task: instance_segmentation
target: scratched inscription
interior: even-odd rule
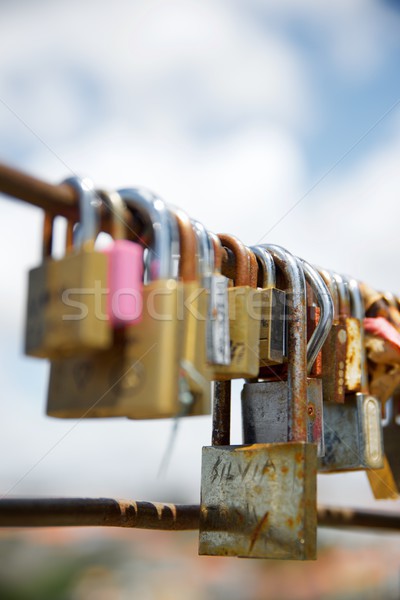
[[[261,462],[255,458],[243,464],[237,460],[228,462],[221,457],[218,457],[211,470],[211,484],[221,483],[224,481],[231,481],[235,479],[244,482],[260,482],[264,476],[276,471],[273,461],[268,456],[265,461]]]

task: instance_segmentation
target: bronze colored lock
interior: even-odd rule
[[[248,250],[237,238],[221,233],[219,237],[223,246],[233,253],[235,260],[235,272],[234,287],[228,288],[229,308],[231,363],[227,365],[219,365],[213,366],[214,379],[221,381],[229,379],[257,377],[259,369],[259,345],[261,321],[261,292],[251,285],[251,258]]]
[[[332,273],[333,278],[336,282],[339,295],[339,304],[340,308],[339,321],[346,327],[346,348],[344,374],[344,379],[345,393],[361,392],[362,367],[361,356],[361,322],[351,314],[350,296],[348,288],[342,276],[336,273]]]
[[[381,402],[369,393],[364,338],[364,329],[362,324],[364,316],[364,308],[358,282],[353,279],[342,278],[348,288],[351,301],[351,313],[360,325],[359,353],[361,360],[361,391],[353,394],[347,394],[344,404],[326,403],[324,407],[324,427],[326,452],[324,457],[319,460],[319,471],[324,472],[337,471],[375,469],[382,469],[384,465],[383,460],[382,427],[381,422]]]
[[[184,322],[179,317],[179,311],[183,303],[183,285],[173,277],[173,265],[172,248],[179,243],[176,221],[171,218],[164,202],[156,196],[133,189],[124,189],[119,192],[129,209],[134,212],[134,218],[138,213],[152,233],[151,245],[148,249],[149,262],[146,284],[143,288],[143,309],[141,322],[116,331],[114,347],[110,350],[81,358],[53,362],[50,379],[48,413],[52,416],[82,418],[123,416],[136,419],[169,418],[181,415],[187,403],[187,393],[181,386],[181,360],[183,344]]]
[[[96,197],[93,185],[89,180],[83,180],[74,177],[64,181],[79,191],[81,220],[78,243],[63,258],[56,260],[51,257],[49,244],[44,244],[45,253],[42,265],[30,271],[29,278],[25,348],[26,355],[50,359],[92,352],[110,347],[112,343],[112,330],[108,321],[105,308],[107,281],[107,260],[103,254],[94,250],[94,245],[98,230],[98,211],[96,207]],[[49,228],[49,221],[45,221],[45,227]]]

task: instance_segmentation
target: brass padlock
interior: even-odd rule
[[[176,220],[179,232],[180,254],[178,275],[183,289],[183,298],[182,313],[178,317],[183,320],[183,342],[180,362],[181,368],[181,387],[186,390],[188,401],[182,408],[181,416],[207,414],[211,412],[211,386],[210,379],[211,375],[206,358],[206,329],[208,302],[207,290],[202,285],[199,272],[199,263],[196,259],[198,248],[202,243],[207,243],[208,237],[204,228],[200,223],[196,222],[196,230],[192,227],[192,223],[188,216],[182,210],[176,209],[170,212]],[[199,240],[195,233],[199,231]],[[205,237],[205,242],[201,238]]]
[[[307,560],[316,559],[316,536],[317,522],[316,499],[316,444],[307,443],[306,342],[305,287],[304,276],[293,257],[276,246],[267,246],[275,261],[286,277],[289,292],[288,343],[288,368],[287,407],[289,411],[289,441],[285,443],[203,447],[199,553],[210,555]]]
[[[92,182],[88,180],[74,177],[63,182],[74,187],[79,192],[81,225],[79,229],[79,238],[72,251],[67,252],[63,258],[57,260],[51,257],[48,247],[42,265],[30,271],[29,282],[25,344],[25,353],[31,356],[50,359],[86,353],[109,348],[113,342],[112,329],[106,315],[107,260],[103,253],[94,250],[95,239],[97,235],[99,214],[96,205],[97,201]]]
[[[252,246],[251,251],[256,255],[259,265],[259,271],[262,275],[258,283],[261,288],[262,298],[262,312],[260,334],[260,368],[273,364],[281,364],[286,361],[285,292],[276,287],[276,273],[274,261],[266,249],[259,246]]]
[[[228,288],[229,308],[231,361],[229,365],[213,365],[213,379],[222,380],[253,377],[257,376],[259,369],[259,345],[261,321],[261,292],[251,285],[250,262],[250,254],[246,247],[235,237],[221,234],[219,237],[223,246],[233,253],[235,260],[235,274],[234,287]]]
[[[319,472],[376,469],[381,469],[383,465],[383,452],[381,414],[381,402],[369,393],[364,340],[364,331],[362,323],[364,316],[364,308],[358,282],[353,279],[343,279],[348,289],[351,302],[351,310],[354,319],[358,319],[360,332],[359,351],[361,359],[361,392],[346,395],[344,404],[328,403],[324,404],[324,417],[325,455],[319,462]]]
[[[184,324],[178,313],[183,303],[183,285],[173,277],[174,262],[171,249],[178,245],[179,240],[176,223],[169,214],[164,202],[150,193],[131,188],[118,191],[130,210],[134,211],[134,217],[140,215],[151,235],[151,247],[147,248],[148,260],[147,282],[143,289],[143,304],[142,321],[115,332],[115,342],[112,350],[88,356],[81,360],[75,359],[53,362],[50,380],[48,414],[61,417],[102,417],[123,416],[136,419],[169,418],[181,415],[187,399],[186,390],[181,387],[181,361],[183,342]],[[141,240],[147,239],[143,233]]]
[[[322,349],[322,376],[323,394],[324,402],[334,402],[343,404],[345,400],[345,375],[347,336],[345,324],[340,318],[340,305],[339,294],[336,281],[333,277],[331,272],[321,269],[319,271],[329,290],[333,301],[333,323],[327,339]]]
[[[245,383],[242,392],[242,412],[243,440],[245,444],[285,442],[289,440],[289,416],[286,409],[287,403],[287,381],[282,380],[276,381],[267,380]],[[299,260],[298,263],[317,298],[320,308],[320,319],[316,328],[310,338],[307,348],[307,369],[308,373],[307,382],[307,441],[316,443],[318,456],[324,456],[322,381],[311,376],[313,364],[329,332],[332,323],[333,307],[329,293],[317,272],[307,262]]]

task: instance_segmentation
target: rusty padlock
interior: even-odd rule
[[[232,446],[213,446],[203,448],[199,554],[212,555],[305,560],[316,559],[316,444],[307,443],[306,338],[305,287],[304,276],[295,259],[276,246],[267,246],[287,279],[287,287],[290,291],[288,330],[288,362],[289,384],[287,388],[287,403],[289,411],[289,441],[285,443]]]

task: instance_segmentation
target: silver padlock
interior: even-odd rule
[[[207,362],[211,365],[229,365],[231,360],[228,300],[228,279],[222,275],[216,264],[213,244],[211,236],[200,222],[192,220],[193,225],[198,241],[198,252],[199,272],[203,287],[206,288],[208,297],[206,321],[206,354]],[[219,244],[219,239],[215,236],[218,241]]]
[[[260,368],[273,364],[282,364],[286,359],[286,339],[285,316],[285,291],[276,287],[276,273],[275,264],[271,256],[266,249],[259,246],[249,248],[256,256],[262,275],[261,287],[262,291],[261,304],[262,302],[262,310],[260,334]]]
[[[199,553],[211,555],[304,560],[316,559],[316,444],[307,443],[306,338],[305,283],[304,276],[294,257],[277,246],[267,246],[274,260],[282,271],[290,290],[288,330],[288,384],[286,388],[286,401],[289,412],[288,436],[285,443],[232,446],[213,446],[203,448]]]
[[[243,440],[245,444],[258,443],[273,443],[287,441],[288,435],[289,417],[287,411],[287,381],[267,381],[249,382],[244,385],[242,392],[242,412]],[[315,269],[305,261],[298,260],[299,267],[303,269],[306,279],[312,288],[320,307],[320,318],[318,324],[309,341],[307,349],[307,371],[309,375],[318,354],[324,343],[331,327],[333,315],[333,306],[330,294],[322,279]],[[318,449],[318,456],[323,456],[324,452],[322,380],[308,376],[307,381],[307,425],[308,441],[317,443]]]
[[[323,472],[368,469],[379,469],[383,467],[383,449],[381,415],[381,405],[380,401],[368,393],[368,380],[363,326],[364,308],[358,282],[355,280],[342,278],[349,291],[351,302],[351,313],[353,318],[358,320],[360,332],[361,376],[361,392],[346,395],[344,404],[330,403],[324,403],[324,421],[325,455],[319,462],[319,471]]]

